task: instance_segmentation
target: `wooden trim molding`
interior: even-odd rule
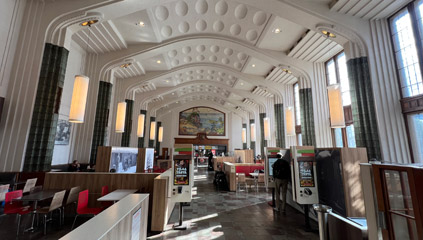
[[[206,133],[197,133],[197,137],[195,138],[175,138],[175,144],[184,144],[203,145],[224,145],[228,146],[229,139],[210,139],[208,138]]]
[[[353,123],[353,118],[352,109],[351,105],[346,106],[342,107],[344,108],[344,112],[345,122],[346,126],[352,125]]]
[[[296,125],[295,127],[295,131],[298,136],[299,133],[300,135],[302,131],[301,130],[301,125]]]
[[[409,114],[413,113],[422,112],[423,110],[423,95],[419,95],[417,96],[406,98],[401,99],[401,106],[403,114]]]

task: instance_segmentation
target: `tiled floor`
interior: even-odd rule
[[[319,239],[317,233],[311,233],[303,231],[304,219],[303,215],[293,209],[288,207],[286,216],[274,212],[267,202],[271,200],[271,193],[262,188],[258,193],[254,191],[247,192],[243,191],[237,193],[233,192],[229,192],[217,191],[212,183],[213,179],[213,173],[210,173],[205,170],[196,171],[195,182],[196,193],[190,206],[184,208],[184,220],[189,226],[187,230],[183,231],[178,231],[172,230],[172,224],[178,221],[178,207],[173,212],[167,230],[163,233],[158,235],[152,236],[148,239],[199,239],[203,240],[210,239],[297,239]],[[314,223],[314,228],[317,228]]]

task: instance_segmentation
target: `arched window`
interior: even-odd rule
[[[396,62],[401,98],[401,103],[408,135],[409,143],[413,162],[423,162],[423,84],[422,80],[423,58],[423,0],[412,2],[406,7],[394,15],[390,19],[391,33]]]

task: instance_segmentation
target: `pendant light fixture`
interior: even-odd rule
[[[268,117],[266,117],[263,119],[264,125],[264,136],[265,140],[270,140],[270,121]]]
[[[160,142],[160,144],[163,140],[163,126],[160,126],[158,132],[158,142]]]
[[[327,87],[329,104],[330,116],[331,128],[341,128],[345,127],[344,111],[343,107],[342,98],[341,88],[339,84],[335,84]]]
[[[151,121],[150,126],[150,140],[155,140],[156,134],[156,123],[155,121]]]
[[[140,137],[144,137],[145,120],[145,114],[139,114],[138,119],[137,136]]]
[[[285,109],[285,113],[286,129],[286,135],[289,136],[294,136],[296,135],[295,128],[294,108],[292,107],[288,107]]]
[[[70,110],[69,117],[69,122],[78,123],[83,123],[84,121],[85,111],[86,107],[88,90],[89,82],[89,77],[82,75],[76,75],[75,77],[73,90]],[[90,42],[91,29],[90,31],[91,25],[97,23],[99,20],[92,20],[81,23],[81,26],[89,26],[88,32],[89,30],[87,45],[85,51],[86,53]],[[85,64],[81,64],[80,72],[82,72],[82,66]]]
[[[242,128],[242,143],[245,143],[243,144],[247,143],[247,133],[246,128]]]
[[[116,124],[116,133],[123,133],[124,131],[125,125],[126,111],[126,107],[127,103],[125,102],[119,102],[117,107]]]
[[[256,130],[255,123],[251,123],[250,126],[250,138],[252,142],[255,142],[256,140]]]

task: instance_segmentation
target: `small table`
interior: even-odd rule
[[[138,191],[138,189],[118,189],[101,197],[96,200],[99,201],[103,201],[116,202],[122,199],[128,195],[134,193]]]
[[[34,230],[35,211],[37,208],[38,201],[41,201],[53,198],[55,193],[60,191],[62,190],[43,190],[38,192],[32,193],[30,194],[17,199],[13,199],[13,201],[25,201],[34,202],[32,216],[32,223],[30,228],[25,230],[26,231],[30,231]]]
[[[258,192],[258,179],[259,173],[255,172],[251,173],[248,175],[253,176],[256,187],[256,191]]]

